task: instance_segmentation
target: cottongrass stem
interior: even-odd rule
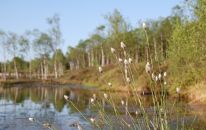
[[[83,130],[84,129],[80,126],[79,122],[77,125],[77,129],[79,130]]]

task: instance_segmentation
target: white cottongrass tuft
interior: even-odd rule
[[[93,97],[94,101],[96,98],[96,94],[94,92]]]
[[[155,82],[155,75],[156,74],[152,73],[152,78]]]
[[[132,62],[132,58],[129,58],[128,61],[131,65]]]
[[[163,76],[166,77],[167,76],[167,72],[164,72]]]
[[[147,27],[147,25],[144,21],[142,24],[143,29],[146,29]]]
[[[115,49],[113,48],[111,48],[111,52],[114,53],[115,53]]]
[[[29,119],[28,117],[29,121],[34,122],[35,121],[34,118],[30,117]]]
[[[100,68],[98,68],[100,73],[104,72],[103,71],[103,70],[101,66],[98,67]]]
[[[139,112],[137,111],[135,111],[135,113],[137,116]]]
[[[180,88],[178,86],[176,89],[176,93],[180,94],[178,93],[180,93]]]
[[[164,81],[164,85],[167,85],[167,83],[168,82]]]
[[[90,98],[90,102],[93,103],[94,103],[94,98]]]
[[[66,95],[64,95],[64,99],[68,101],[69,99],[70,98]]]
[[[122,41],[120,44],[121,48],[123,48],[123,50],[126,46]]]
[[[95,122],[95,118],[91,117],[90,120],[93,124]]]
[[[124,62],[125,65],[128,65],[129,63],[127,59],[125,59]]]
[[[162,77],[161,72],[158,76],[158,77],[160,81]]]
[[[160,108],[160,112],[163,112],[163,108]]]
[[[150,73],[152,71],[151,64],[148,62],[147,62],[145,67],[146,73]]]
[[[120,62],[124,61],[120,58],[117,60]]]
[[[104,98],[107,99],[108,97],[108,96],[105,92],[104,94]]]
[[[126,80],[129,84],[131,81],[129,77],[127,77]]]
[[[158,76],[155,76],[155,81],[158,81]]]
[[[125,104],[123,99],[122,101],[121,99],[121,104],[124,105]]]
[[[112,87],[112,83],[110,82],[109,81],[108,86]]]

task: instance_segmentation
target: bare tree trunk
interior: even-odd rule
[[[57,66],[56,57],[56,53],[55,51],[54,62],[54,68],[55,78],[58,78]]]
[[[43,68],[43,63],[41,61],[41,75],[42,81],[44,79],[44,75]]]
[[[7,78],[7,74],[6,61],[3,66],[3,73],[4,71],[3,75],[3,79],[6,80]]]
[[[37,78],[40,79],[41,79],[41,75],[40,77],[41,73],[41,69],[42,68],[38,69],[37,75],[38,73]]]
[[[138,51],[136,51],[135,56],[135,63],[139,63],[139,56]]]
[[[164,46],[163,40],[163,36],[161,32],[161,56],[163,60],[164,58],[164,50],[163,46]]]
[[[69,62],[70,70],[73,70],[74,68],[74,62],[73,61],[71,62],[72,61]]]
[[[7,74],[6,67],[6,56],[5,49],[3,49],[4,60],[3,69],[3,79],[6,80],[7,76],[7,75],[6,72]]]
[[[46,59],[46,70],[45,71],[46,79],[48,79],[48,61]]]
[[[101,45],[101,54],[102,52],[101,59],[101,65],[104,66],[105,66],[105,57],[103,47]]]
[[[88,52],[88,66],[91,67],[91,52]]]
[[[148,60],[149,62],[149,56],[147,46],[145,46],[145,52],[146,58],[145,56],[147,62]]]
[[[31,60],[29,63],[29,75],[30,81],[32,77],[31,72]]]
[[[146,59],[147,63],[149,61],[151,61],[150,47],[149,42],[149,40],[146,29],[145,32],[147,45],[146,46],[146,51],[147,61]]]
[[[43,68],[44,72],[44,79],[46,79],[46,62],[44,57],[43,63],[44,69]]]
[[[58,66],[58,72],[59,76],[62,76],[63,74],[63,67],[62,63],[59,63]]]
[[[80,68],[79,65],[80,64],[78,59],[77,58],[76,69],[79,69]]]
[[[19,79],[18,71],[15,58],[14,59],[14,66],[16,79]]]
[[[109,57],[107,55],[106,62],[107,66],[109,63]]]
[[[44,78],[46,81],[48,74],[48,64],[47,64],[45,56],[44,57]]]
[[[93,68],[94,64],[94,50],[92,48],[91,55],[91,65]]]
[[[135,53],[135,63],[139,63],[139,48],[138,45]]]
[[[154,46],[154,55],[155,61],[158,61],[157,52],[157,46],[155,38],[153,38]]]
[[[85,55],[84,53],[82,59],[83,57],[83,61],[81,62],[83,62],[82,67],[85,68],[86,66]]]
[[[64,73],[64,71],[63,64],[61,62],[60,65],[60,73],[62,77]]]

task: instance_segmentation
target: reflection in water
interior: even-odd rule
[[[98,92],[94,90],[76,89],[67,86],[49,87],[28,87],[19,86],[17,87],[0,88],[0,129],[17,129],[15,130],[30,129],[35,130],[44,129],[41,125],[30,122],[28,120],[29,117],[33,117],[42,123],[50,123],[54,128],[59,129],[74,129],[71,124],[79,121],[81,125],[84,129],[95,129],[95,127],[89,124],[89,122],[84,120],[81,115],[78,111],[79,109],[87,118],[94,117],[98,117],[98,112],[100,108],[109,115],[109,119],[113,120],[113,121],[117,120],[113,108],[107,101],[104,97],[104,95],[102,92]],[[184,119],[187,123],[185,127],[189,127],[198,128],[205,128],[206,125],[200,125],[199,123],[205,124],[205,118],[202,118],[205,114],[204,110],[201,114],[201,117],[196,113],[197,109],[187,107],[185,103],[179,103],[174,106],[174,101],[168,100],[168,108],[172,110],[168,113],[168,117],[170,121],[171,128],[175,129],[179,122],[178,122],[176,117],[181,117],[178,119]],[[137,118],[139,123],[142,119],[141,113],[139,113],[139,107],[134,105],[135,100],[133,95],[126,93],[109,93],[108,98],[111,98],[118,110],[120,115],[118,116],[125,118],[129,113]],[[151,117],[154,113],[154,106],[152,100],[150,96],[145,96],[141,98],[147,113],[151,113]],[[101,107],[96,107],[90,102],[90,98],[95,94],[96,102],[100,103]],[[66,102],[63,96],[65,94],[69,96],[69,99],[73,101],[78,110],[70,104]],[[197,118],[193,118],[195,114]]]

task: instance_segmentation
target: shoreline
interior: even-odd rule
[[[18,85],[27,84],[31,85],[30,87],[34,87],[32,85],[30,84],[34,84],[34,86],[39,85],[43,86],[44,87],[54,87],[60,85],[74,85],[76,86],[71,88],[74,89],[95,89],[98,91],[110,92],[125,93],[132,93],[133,90],[129,89],[125,86],[117,87],[118,86],[109,87],[111,88],[101,86],[99,87],[93,84],[91,87],[90,83],[85,83],[78,81],[73,81],[61,82],[57,79],[43,80],[37,80],[39,79],[33,80],[25,79],[21,79],[19,80],[14,80],[0,81],[0,87],[5,87],[3,88],[12,87],[17,87]],[[206,98],[201,95],[187,94],[192,92],[190,91],[186,92],[183,92],[181,95],[181,99],[182,99],[189,103],[187,104],[192,106],[195,105],[206,105],[206,104],[204,101]],[[151,95],[151,92],[147,92],[143,94],[143,92],[141,91],[135,91],[139,94],[143,96],[146,96]],[[169,97],[172,98],[177,98],[177,94],[172,93],[168,93]],[[26,87],[24,86],[20,86],[18,87],[22,87]],[[201,99],[203,100],[200,100]]]

